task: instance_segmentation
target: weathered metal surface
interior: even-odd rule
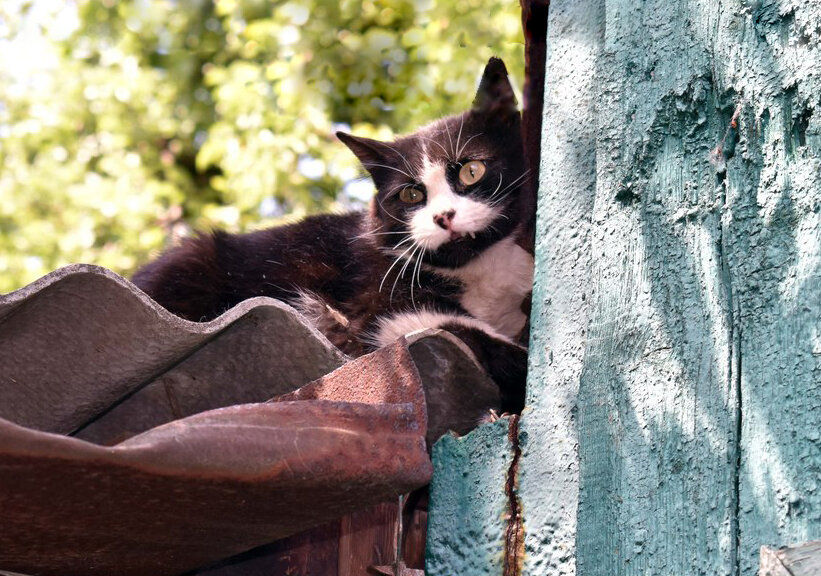
[[[342,401],[376,405],[386,404],[407,403],[411,405],[421,433],[425,433],[427,422],[424,393],[416,366],[404,342],[398,342],[342,366],[330,374],[306,385],[297,390],[274,398],[270,402],[315,401]]]
[[[342,400],[369,403],[391,402],[396,400],[387,394],[397,394],[399,390],[381,388],[377,390],[361,384],[375,377],[374,370],[390,372],[380,374],[379,378],[391,378],[390,371],[418,370],[423,388],[414,401],[420,413],[427,413],[427,438],[430,445],[449,430],[462,435],[472,430],[489,415],[491,409],[498,410],[501,404],[499,389],[481,368],[468,347],[455,336],[443,330],[426,330],[407,336],[410,357],[397,358],[392,362],[382,362],[369,365],[360,364],[345,366],[333,373],[334,379],[330,382],[321,379],[290,394],[282,395],[276,400],[307,399]]]
[[[469,575],[474,576],[502,576],[505,560],[505,543],[509,518],[509,501],[505,488],[515,449],[509,438],[508,419],[501,419],[491,424],[480,427],[464,437],[444,436],[433,447],[434,473],[430,488],[431,494],[425,572],[427,576]]]
[[[321,381],[337,391],[336,376],[355,389],[368,388],[372,394],[387,401],[374,404],[313,400],[236,406],[211,411],[161,426],[113,447],[101,447],[77,439],[35,431],[0,420],[0,503],[4,525],[0,535],[0,566],[12,570],[40,574],[175,574],[305,529],[424,485],[430,479],[431,467],[425,448],[424,405],[418,375],[402,342],[356,360]]]
[[[777,549],[761,546],[759,576],[818,576],[821,572],[821,540]]]
[[[394,375],[419,370],[425,395],[416,395],[413,400],[418,410],[427,411],[427,439],[430,445],[448,429],[464,433],[475,428],[481,420],[488,419],[490,408],[498,408],[500,401],[497,387],[483,372],[467,347],[454,336],[446,332],[434,330],[415,333],[408,338],[408,348],[414,361],[389,349],[382,352],[387,361],[376,363],[354,363],[342,367],[327,378],[323,378],[277,400],[346,400],[367,403],[393,402],[401,387],[401,381]],[[389,540],[393,530],[392,518],[396,515],[388,505],[381,506],[343,518],[337,532],[342,535],[338,541],[329,541],[328,528],[294,538],[290,546],[274,545],[249,556],[223,562],[220,567],[198,573],[217,576],[278,573],[284,569],[286,558],[292,575],[325,574],[358,574],[366,567],[393,559],[386,551],[385,538]],[[426,511],[414,510],[414,523],[405,544],[405,560],[409,567],[420,566],[424,548]],[[375,387],[368,383],[380,380],[399,382],[393,389]],[[346,561],[336,563],[331,547]],[[499,498],[505,498],[503,488]]]
[[[45,431],[73,432],[78,438],[115,447],[106,448],[11,425],[0,452],[7,476],[0,473],[0,506],[11,518],[0,542],[0,567],[43,573],[106,573],[116,557],[117,574],[171,573],[219,560],[202,574],[248,574],[290,566],[300,550],[277,544],[228,560],[224,558],[370,504],[416,485],[425,468],[416,468],[390,490],[380,488],[397,465],[391,462],[370,481],[366,472],[356,481],[377,484],[363,499],[344,473],[305,483],[306,494],[324,480],[323,497],[304,497],[304,521],[289,519],[294,507],[256,506],[257,516],[245,514],[255,497],[285,502],[292,486],[262,472],[252,479],[247,468],[265,457],[288,464],[288,433],[294,442],[333,429],[338,406],[377,411],[359,414],[377,427],[376,436],[387,442],[398,430],[383,435],[377,428],[395,415],[398,429],[412,428],[431,443],[448,429],[466,433],[500,404],[498,390],[463,343],[448,332],[428,331],[412,335],[408,350],[402,342],[355,361],[295,392],[277,406],[311,406],[281,417],[249,405],[222,412],[203,412],[217,407],[270,399],[342,365],[346,359],[289,307],[268,299],[249,300],[210,323],[191,323],[169,315],[127,281],[101,268],[79,265],[61,269],[16,293],[0,297],[0,400],[0,414]],[[338,570],[356,568],[327,554],[340,554],[340,544],[322,545],[322,529],[304,540],[304,574],[336,562]],[[226,516],[219,506],[211,517],[204,506],[179,495],[180,490],[203,499],[245,499],[242,518],[258,528],[235,528],[238,517]],[[379,469],[385,452],[367,458],[356,453],[326,461],[324,467],[364,460]],[[405,447],[397,445],[390,455],[415,467]],[[360,565],[377,564],[385,558],[369,548]],[[322,471],[323,451],[302,462]],[[19,437],[25,438],[41,452],[20,451]],[[218,473],[227,478],[224,486],[211,476]],[[218,536],[215,522],[230,533]],[[361,512],[362,522],[370,522],[370,512]],[[260,422],[258,411],[275,420]],[[161,469],[155,460],[166,456]],[[51,541],[66,543],[45,548]],[[261,437],[270,444],[264,452]],[[12,489],[20,482],[26,490]]]
[[[428,422],[427,438],[430,446],[449,430],[461,436],[474,429],[481,422],[486,421],[491,409],[498,411],[502,405],[498,387],[483,370],[467,345],[449,332],[438,330],[428,330],[407,336],[408,347],[420,375],[424,390]],[[511,353],[521,353],[517,347],[511,345]]]
[[[54,272],[16,292],[0,296],[0,416],[22,425],[50,432],[72,433],[95,442],[114,442],[170,420],[219,406],[264,400],[296,388],[340,366],[346,358],[289,307],[275,300],[261,298],[245,301],[216,320],[203,324],[184,321],[166,312],[126,280],[102,268],[85,265],[72,265]]]

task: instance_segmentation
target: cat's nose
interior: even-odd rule
[[[434,222],[440,227],[445,230],[449,230],[451,226],[451,223],[455,214],[455,210],[451,210],[453,209],[447,211],[433,216]]]

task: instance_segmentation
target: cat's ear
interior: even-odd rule
[[[336,133],[337,138],[347,146],[359,160],[362,165],[371,175],[378,188],[387,174],[387,170],[386,166],[391,166],[394,160],[389,146],[379,141],[363,137],[355,136],[340,131]]]
[[[486,66],[476,95],[473,104],[473,111],[488,114],[495,118],[503,120],[509,120],[513,118],[518,118],[518,103],[505,66],[502,60],[492,56]]]
[[[384,163],[386,153],[388,149],[386,145],[379,141],[363,137],[355,136],[339,131],[336,133],[336,137],[348,147],[366,168],[371,165]]]

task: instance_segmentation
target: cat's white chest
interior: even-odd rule
[[[448,271],[447,275],[457,278],[463,283],[464,289],[460,302],[463,308],[474,317],[487,323],[500,333],[512,339],[520,333],[526,323],[526,316],[521,309],[522,301],[532,288],[534,264],[533,256],[516,244],[512,238],[505,238],[486,250],[476,258],[463,267]]]

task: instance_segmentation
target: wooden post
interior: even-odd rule
[[[799,545],[776,549],[765,546],[761,546],[759,576],[816,576],[821,573],[821,541],[815,541]]]
[[[820,444],[821,404],[821,106],[821,6],[816,2],[556,0],[551,4],[539,202],[529,400],[522,422],[521,494],[526,534],[525,575],[756,574],[761,543],[780,545],[821,536]]]
[[[428,531],[425,572],[426,576],[503,576],[505,568],[505,541],[509,520],[509,500],[505,488],[515,452],[509,437],[509,420],[501,419],[490,425],[484,426],[463,437],[443,436],[433,448],[434,475],[431,484],[431,507],[428,518]]]
[[[528,403],[520,424],[519,496],[524,517],[525,555],[522,573],[529,576],[756,575],[761,544],[780,546],[821,537],[821,30],[821,3],[792,0],[553,0],[550,5],[537,229]]]

